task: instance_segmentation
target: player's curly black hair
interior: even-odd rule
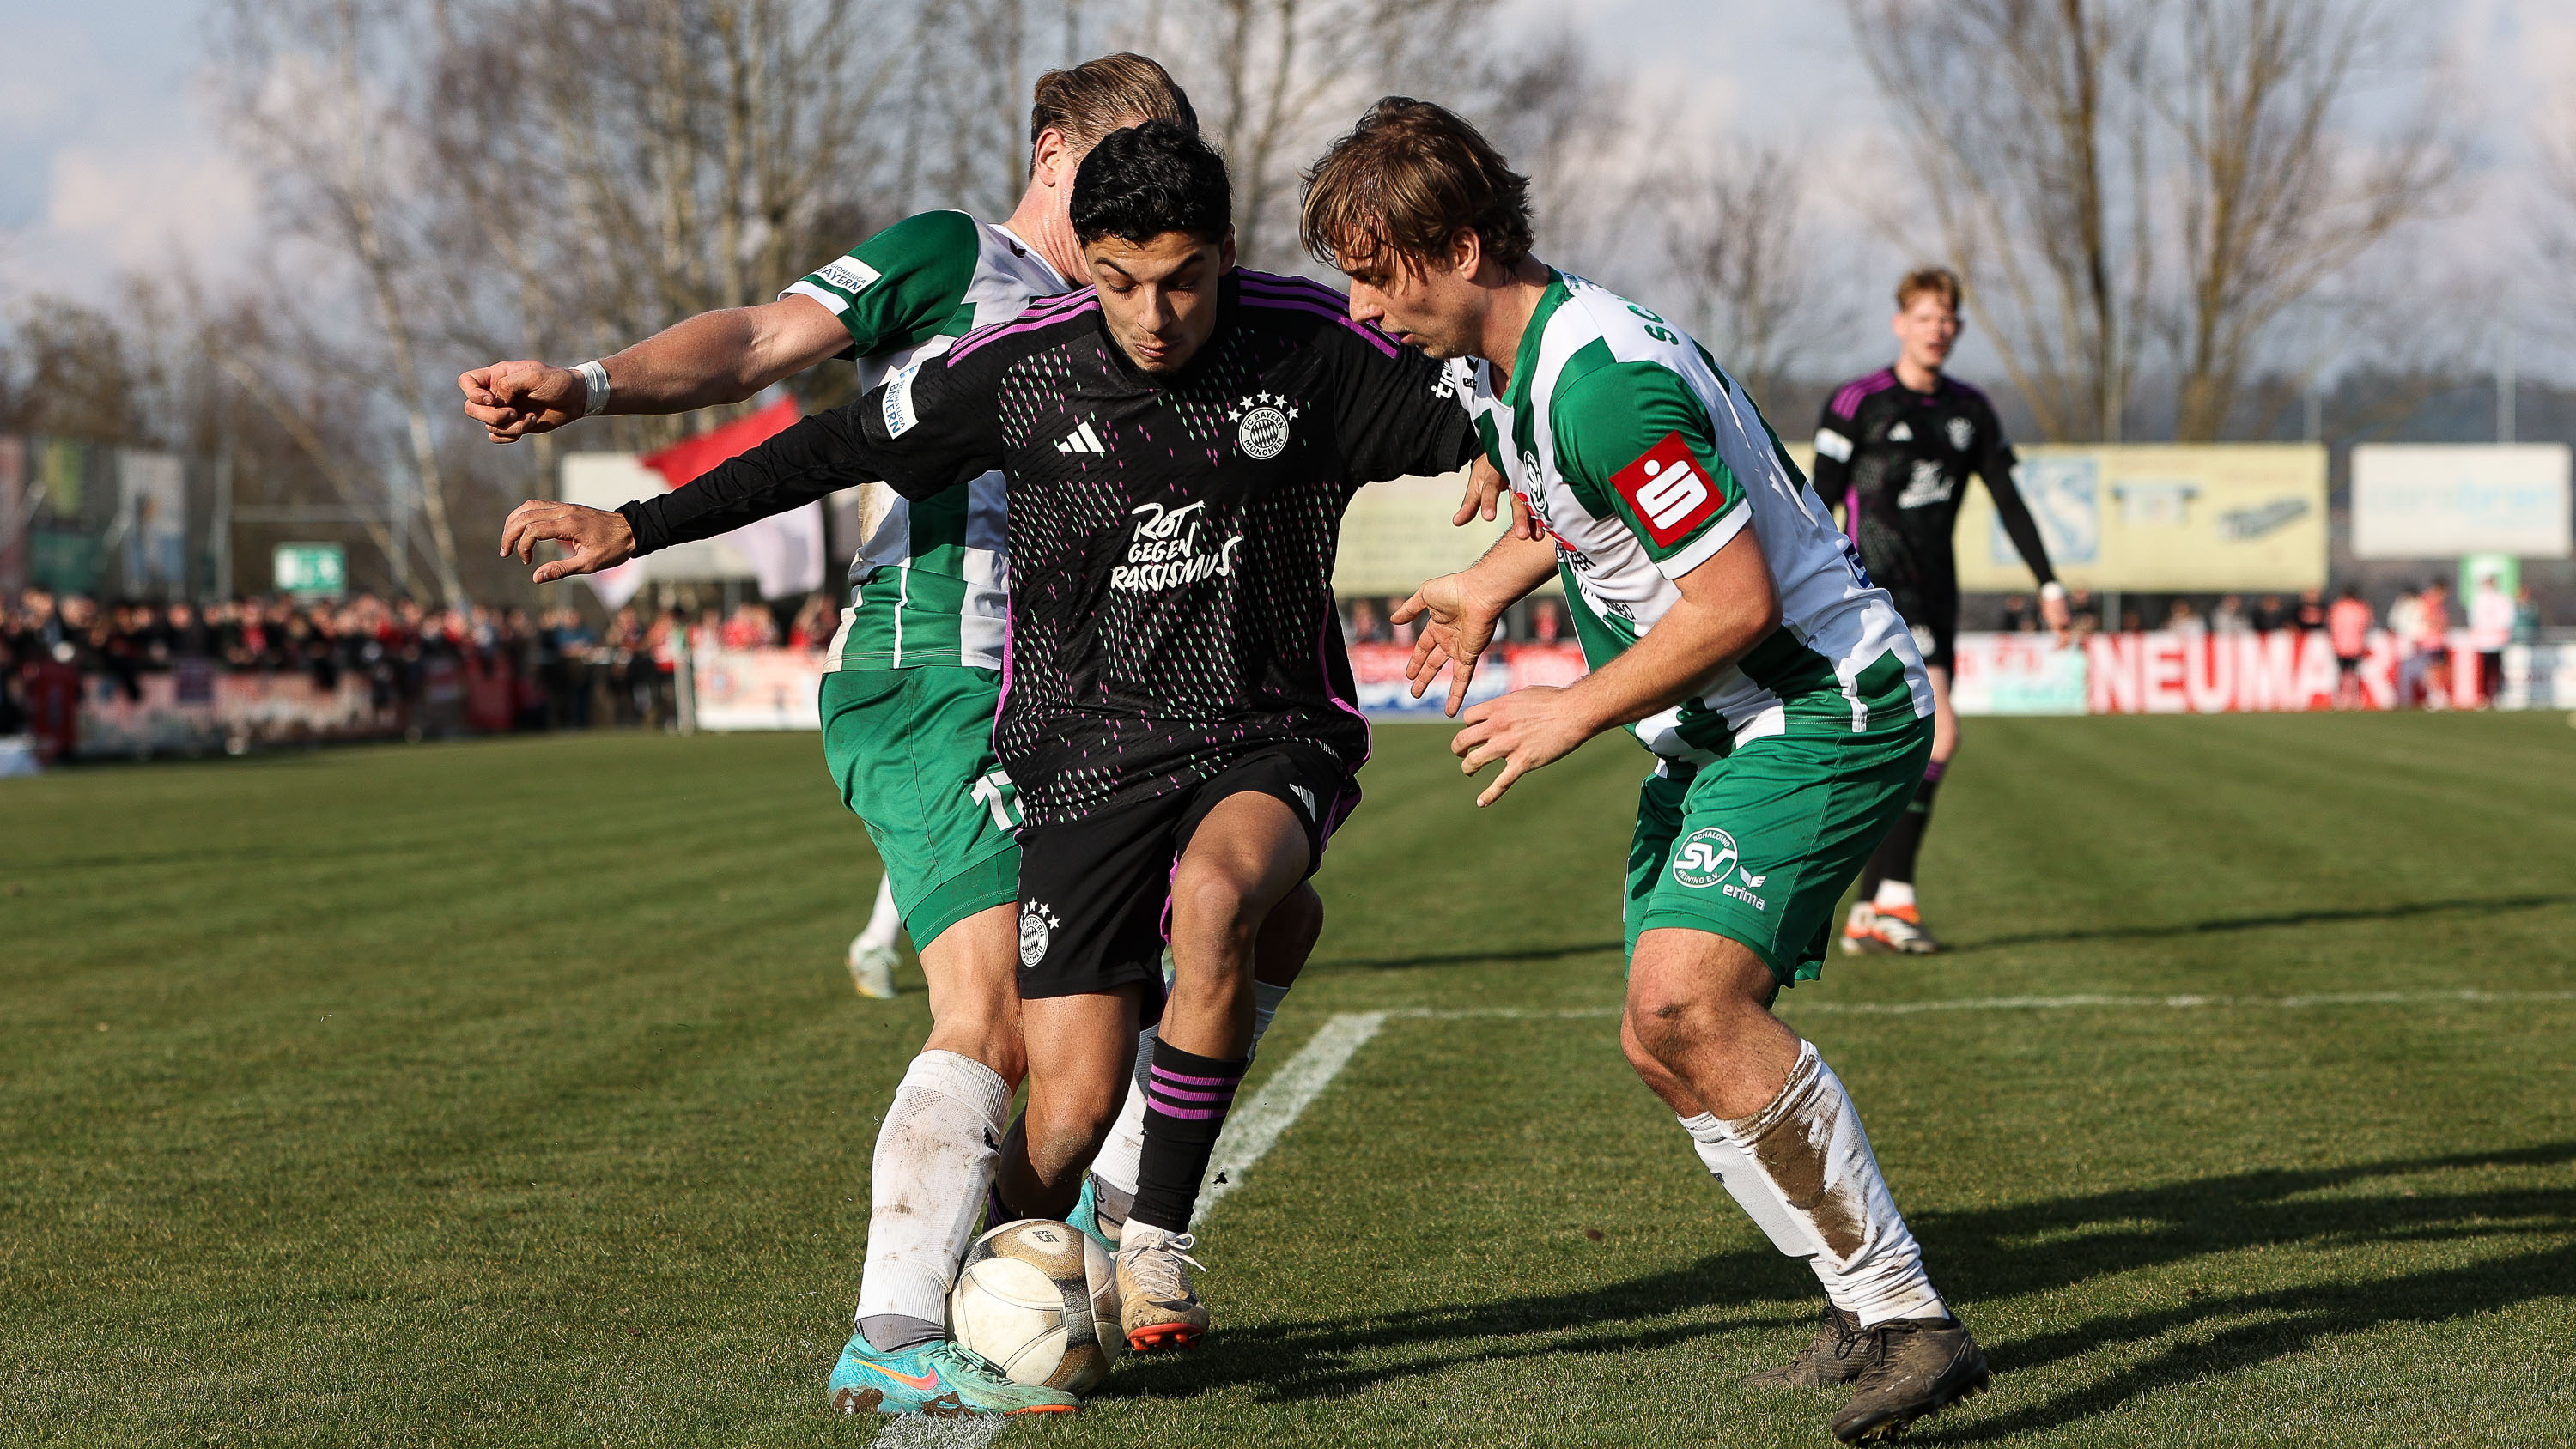
[[[1163,119],[1105,134],[1085,158],[1076,175],[1070,212],[1077,239],[1086,244],[1110,235],[1138,245],[1170,232],[1184,233],[1202,242],[1220,242],[1231,226],[1231,187],[1223,158],[1193,130]]]

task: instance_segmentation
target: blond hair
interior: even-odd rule
[[[1050,129],[1057,131],[1071,150],[1086,151],[1111,131],[1146,120],[1168,120],[1196,132],[1198,122],[1190,100],[1159,63],[1140,54],[1121,52],[1093,59],[1067,69],[1048,70],[1035,84],[1029,138],[1033,151],[1040,137]]]
[[[1908,271],[1898,282],[1895,293],[1897,309],[1901,312],[1908,310],[1916,298],[1927,293],[1937,295],[1952,312],[1958,312],[1963,305],[1964,289],[1957,275],[1946,267],[1926,266]]]

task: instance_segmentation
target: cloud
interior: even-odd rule
[[[39,216],[15,234],[0,261],[0,273],[12,290],[63,292],[96,300],[106,295],[121,272],[169,267],[175,258],[202,276],[234,273],[249,256],[259,232],[257,183],[240,162],[198,133],[150,143],[78,142],[54,152]]]

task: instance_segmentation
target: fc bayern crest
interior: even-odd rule
[[[1022,904],[1019,923],[1019,952],[1022,969],[1034,968],[1045,956],[1053,929],[1061,923],[1055,912],[1044,903],[1032,901]]]
[[[1270,460],[1284,451],[1290,439],[1290,425],[1300,411],[1288,398],[1263,392],[1240,400],[1227,416],[1238,423],[1238,447],[1244,455],[1257,461]]]

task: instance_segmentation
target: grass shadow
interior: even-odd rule
[[[2152,940],[2317,925],[2385,921],[2469,911],[2510,912],[2576,904],[2576,894],[2559,893],[2427,901],[2368,908],[2318,910],[2202,920],[2153,926],[2138,926],[2028,933],[1971,939],[1946,945],[1942,954],[1963,954],[2018,946],[2060,944],[2114,940]]]
[[[1963,1212],[1921,1213],[1912,1220],[1943,1285],[1974,1313],[1978,1300],[2048,1294],[2104,1277],[2262,1247],[2416,1243],[2576,1231],[2576,1197],[2559,1186],[2336,1194],[2371,1179],[2484,1169],[2554,1167],[2576,1162],[2576,1141],[2507,1152],[2424,1157],[2306,1170],[2266,1170]],[[1243,1384],[1270,1401],[1334,1400],[1470,1362],[1658,1349],[1735,1331],[1742,1325],[1670,1320],[1715,1303],[1779,1305],[1755,1321],[1766,1330],[1805,1322],[1807,1276],[1769,1251],[1740,1250],[1597,1288],[1223,1330],[1185,1364],[1142,1360],[1121,1372],[1117,1393],[1154,1397]],[[2556,1246],[2461,1267],[2244,1294],[2216,1292],[2145,1310],[2124,1304],[2033,1336],[1987,1343],[1996,1370],[2006,1374],[2169,1334],[2200,1320],[2260,1318],[2162,1351],[2148,1361],[1956,1431],[1957,1443],[1992,1439],[2109,1413],[2136,1396],[2305,1350],[2321,1340],[2391,1323],[2434,1323],[2576,1292],[2576,1246]],[[1421,1350],[1389,1364],[1372,1352]]]

